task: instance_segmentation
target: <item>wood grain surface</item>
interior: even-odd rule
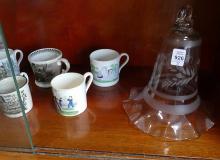
[[[85,159],[81,157],[75,158],[71,157],[67,157],[59,155],[47,155],[43,154],[39,155],[39,154],[21,153],[13,152],[8,152],[0,151],[0,159],[3,160],[58,160],[56,159],[63,160],[71,160],[69,159],[78,160],[83,160]]]
[[[24,51],[24,59],[21,65],[21,71],[27,71],[30,76],[31,90],[33,96],[34,108],[27,116],[32,134],[36,155],[28,153],[20,153],[20,151],[31,148],[25,129],[23,118],[13,120],[0,115],[0,147],[17,147],[19,152],[0,152],[0,159],[17,159],[53,159],[60,155],[63,159],[69,157],[79,159],[83,158],[98,159],[108,158],[117,159],[183,159],[187,158],[202,159],[220,159],[219,95],[220,87],[216,79],[220,77],[218,48],[220,35],[218,16],[220,12],[218,8],[220,2],[216,0],[211,2],[190,0],[159,0],[155,1],[151,0],[110,0],[92,0],[66,0],[62,1],[56,0],[34,0],[30,1],[22,0],[16,1],[0,0],[0,21],[4,28],[9,47],[14,49],[18,48]],[[129,121],[122,107],[122,101],[128,98],[130,89],[134,86],[141,87],[147,84],[152,70],[143,67],[148,66],[152,68],[164,37],[173,23],[178,9],[184,4],[192,4],[195,10],[195,27],[201,34],[203,40],[201,54],[201,69],[207,71],[208,75],[201,72],[199,84],[199,91],[202,99],[209,104],[208,108],[216,123],[214,127],[199,138],[191,141],[185,141],[175,142],[149,136],[137,129]],[[42,89],[35,86],[34,79],[27,60],[27,56],[31,51],[46,47],[53,47],[62,50],[64,56],[73,64],[81,64],[88,68],[71,67],[71,71],[83,73],[89,70],[89,55],[92,50],[103,48],[111,48],[121,52],[127,52],[130,57],[129,67],[122,71],[120,82],[116,86],[104,89],[92,85],[88,93],[88,109],[79,116],[66,118],[57,113],[50,89]],[[21,155],[16,158],[16,154]]]
[[[160,49],[163,38],[168,32],[175,20],[176,15],[179,8],[186,4],[190,4],[194,7],[195,27],[200,33],[203,39],[201,57],[201,69],[212,71],[219,75],[219,70],[214,68],[218,67],[218,62],[216,58],[219,58],[218,48],[220,32],[218,32],[219,28],[219,18],[220,12],[218,8],[219,4],[219,0],[213,0],[212,3],[207,1],[185,0],[156,0],[120,0],[101,0],[67,0],[63,1],[57,0],[52,0],[48,1],[42,0],[34,0],[30,1],[24,0],[14,1],[0,0],[0,19],[6,33],[6,38],[10,48],[19,49],[23,50],[25,54],[25,58],[21,66],[24,68],[28,66],[27,55],[32,51],[40,48],[51,47],[57,48],[63,51],[63,55],[73,64],[82,64],[87,65],[89,61],[88,56],[93,50],[103,48],[111,48],[121,52],[127,52],[130,56],[131,60],[128,65],[137,66],[152,66]]]
[[[153,137],[143,133],[131,124],[122,106],[122,101],[128,98],[129,92],[132,87],[142,87],[147,84],[150,76],[151,70],[146,68],[136,67],[134,68],[128,67],[122,71],[120,81],[118,84],[112,87],[102,88],[92,85],[88,92],[88,107],[86,111],[78,116],[74,117],[64,117],[57,113],[55,105],[53,101],[51,89],[44,89],[37,87],[34,83],[33,76],[30,76],[31,90],[33,97],[34,107],[27,115],[30,125],[36,154],[58,155],[75,157],[79,156],[85,158],[103,159],[105,157],[110,158],[133,159],[131,158],[142,159],[148,158],[155,159],[170,159],[193,158],[197,159],[216,158],[220,158],[220,131],[218,113],[219,113],[218,104],[219,104],[218,97],[220,89],[216,83],[212,82],[212,89],[206,87],[208,81],[201,81],[201,87],[200,92],[204,100],[208,101],[212,109],[216,124],[214,127],[197,139],[189,141],[169,141],[159,138]],[[72,70],[84,74],[89,68],[78,67],[72,66]],[[17,128],[13,127],[16,133],[15,137],[20,138],[22,133],[16,132]],[[13,143],[5,134],[5,143]],[[2,123],[10,124],[2,118]],[[3,127],[3,132],[7,133]]]

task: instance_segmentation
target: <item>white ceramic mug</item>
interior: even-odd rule
[[[16,90],[15,84],[13,78],[14,77],[9,77],[2,79],[0,82],[1,89],[0,90],[0,106],[2,111],[7,117],[14,118],[21,117],[22,115],[22,111],[21,107]],[[25,73],[23,72],[19,74],[21,75],[16,76],[16,79],[18,84],[19,90],[23,104],[25,109],[25,113],[29,112],[32,109],[33,105],[31,93],[29,87],[29,82],[28,75]]]
[[[92,82],[93,78],[93,77],[92,73],[88,72],[83,75],[76,73],[71,72],[69,73],[64,73],[59,75],[52,79],[51,83],[54,99],[59,113],[64,116],[75,116],[85,111],[87,107],[87,101],[86,94]],[[87,82],[86,81],[87,78],[89,78]]]
[[[6,77],[8,77],[12,76],[12,72],[9,64],[9,61],[8,61],[5,49],[0,49],[0,80]],[[20,64],[23,58],[23,52],[21,50],[15,49],[17,50],[8,49],[12,63],[15,74],[15,75],[19,75],[20,73]]]
[[[53,78],[61,73],[65,73],[69,71],[70,67],[70,64],[67,59],[63,58],[62,57],[62,53],[60,50],[53,48],[43,48],[30,53],[28,56],[28,59],[29,61],[35,76],[35,84],[40,87],[46,88],[50,87],[50,83]],[[62,62],[65,66],[65,69],[62,69]]]
[[[119,75],[122,68],[128,63],[129,59],[129,57],[127,53],[123,53],[119,54],[117,51],[110,49],[100,49],[95,51],[90,54],[90,58],[91,72],[92,72],[94,77],[93,82],[96,85],[102,87],[107,87],[115,85],[119,80]],[[126,58],[126,59],[120,66],[120,61],[123,56],[127,57]]]

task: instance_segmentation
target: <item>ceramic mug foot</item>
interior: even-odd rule
[[[3,114],[6,116],[10,118],[16,118],[24,116],[23,115],[21,111],[20,113],[16,114]],[[34,107],[32,106],[30,107],[25,110],[25,114],[26,114],[30,111],[32,111],[30,110]]]
[[[116,80],[112,82],[102,83],[104,82],[98,82],[94,80],[93,79],[93,84],[97,85],[95,86],[104,87],[110,87],[116,85],[119,81],[119,79]]]
[[[79,115],[85,111],[87,107],[86,106],[83,110],[79,111],[65,112],[64,112],[59,109],[56,110],[60,113],[58,114],[61,114],[62,116],[71,117],[78,116]]]
[[[51,84],[49,83],[45,83],[39,82],[35,80],[35,84],[39,87],[44,88],[50,88],[51,86]]]

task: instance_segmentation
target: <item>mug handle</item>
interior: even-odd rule
[[[121,59],[124,55],[126,58],[126,59],[121,65],[119,68],[119,74],[121,70],[128,62],[129,60],[129,55],[126,53],[121,53],[119,57],[119,63]]]
[[[89,79],[87,83],[86,84],[86,92],[87,92],[93,80],[93,74],[91,72],[87,72],[83,75],[86,82],[87,77],[89,77]]]
[[[25,78],[27,79],[27,83],[29,83],[29,78],[27,74],[28,73],[22,72],[21,71],[20,76],[26,77]]]
[[[14,49],[15,56],[17,60],[18,62],[18,66],[20,66],[20,64],[23,58],[23,52],[21,50],[17,49],[15,51]],[[17,59],[17,54],[19,54],[19,58]]]
[[[61,64],[64,63],[66,67],[66,69],[62,69],[62,73],[64,73],[68,72],[70,68],[70,64],[68,60],[64,58],[62,58],[56,63],[59,65],[63,65]],[[62,62],[62,63],[61,63],[61,62]]]

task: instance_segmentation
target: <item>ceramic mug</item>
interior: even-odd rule
[[[8,77],[12,76],[12,72],[9,64],[9,61],[8,61],[5,49],[0,49],[0,80],[6,77]],[[15,75],[19,75],[20,73],[20,64],[23,58],[23,52],[21,50],[15,49],[17,50],[8,49],[12,63],[15,74]]]
[[[93,77],[92,73],[88,72],[83,75],[76,73],[70,72],[72,73],[64,73],[59,75],[52,79],[51,83],[54,99],[59,113],[64,116],[75,116],[85,111],[87,107],[87,101],[86,94],[92,82],[93,78]],[[87,78],[89,78],[87,82],[86,81]]]
[[[2,79],[0,82],[1,89],[0,90],[0,106],[3,113],[5,115],[8,117],[13,118],[21,117],[22,115],[22,111],[21,107],[16,90],[15,84],[13,78],[14,77],[9,77]],[[21,75],[16,76],[16,78],[18,85],[19,90],[23,104],[25,109],[25,113],[27,113],[32,109],[33,105],[31,93],[29,87],[29,82],[28,75],[25,73],[23,72],[19,74]]]
[[[70,64],[67,59],[63,58],[62,57],[62,53],[60,50],[53,48],[44,48],[32,52],[28,55],[28,59],[29,61],[35,76],[35,84],[40,87],[46,88],[51,87],[50,83],[53,78],[61,73],[65,73],[69,71],[70,67]],[[65,69],[62,69],[62,62],[65,66]]]
[[[100,49],[95,51],[90,54],[90,59],[91,71],[94,77],[93,82],[96,85],[102,87],[107,87],[115,85],[119,80],[119,75],[122,68],[128,63],[129,59],[129,57],[127,53],[123,53],[119,54],[117,51],[110,49]],[[123,56],[127,58],[126,59],[120,66],[120,61]]]

